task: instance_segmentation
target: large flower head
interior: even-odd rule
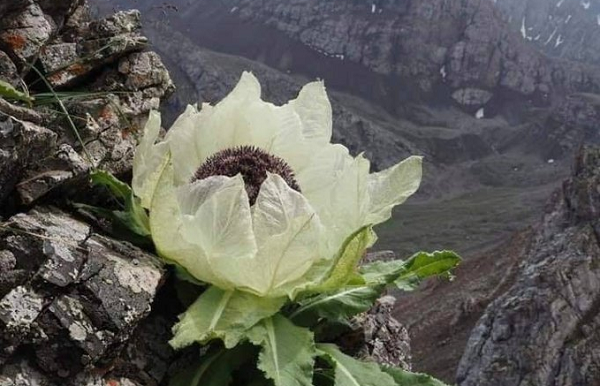
[[[298,291],[327,281],[336,257],[342,253],[347,239],[361,229],[388,220],[393,207],[403,202],[418,189],[421,178],[421,157],[411,157],[383,171],[370,174],[370,162],[361,155],[353,157],[343,145],[330,143],[332,132],[332,110],[322,82],[308,83],[300,92],[297,98],[282,106],[277,106],[262,100],[260,84],[252,74],[244,73],[234,90],[216,106],[204,105],[199,110],[191,106],[178,118],[162,141],[157,143],[160,127],[160,116],[156,112],[151,114],[135,156],[133,186],[134,192],[149,211],[152,238],[160,255],[182,266],[195,278],[226,290],[238,289],[263,297],[293,296]]]

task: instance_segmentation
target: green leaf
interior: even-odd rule
[[[360,267],[360,271],[364,280],[368,284],[391,284],[406,270],[405,266],[407,262],[400,260],[393,260],[391,261],[375,261]]]
[[[397,386],[396,381],[389,375],[382,371],[376,363],[366,362],[362,362],[342,353],[334,344],[318,344],[317,349],[323,359],[332,365],[335,371],[335,386]]]
[[[316,352],[313,334],[310,330],[295,325],[279,313],[272,317],[265,319],[251,329],[248,333],[249,340],[254,344],[262,347],[259,357],[258,367],[263,371],[268,378],[273,380],[275,386],[311,386],[312,382],[314,362]]]
[[[123,211],[115,211],[99,207],[87,205],[86,204],[74,203],[73,206],[82,211],[86,211],[111,221],[115,229],[113,233],[121,239],[128,239],[128,241],[150,245],[149,232],[144,225],[139,223],[139,220],[132,216],[131,212]],[[133,235],[127,235],[126,232],[131,232]],[[132,238],[138,241],[130,240]]]
[[[350,286],[342,288],[335,292],[319,295],[299,301],[298,303],[300,307],[290,315],[290,319],[302,321],[316,316],[327,319],[331,321],[342,321],[349,317],[369,310],[385,289],[385,285],[361,285],[359,286]]]
[[[451,278],[451,270],[457,266],[461,262],[461,258],[455,253],[451,251],[436,251],[431,253],[421,252],[417,253],[406,261],[375,262],[362,267],[361,272],[367,283],[374,284],[393,283],[400,289],[407,291],[411,291],[417,288],[422,280],[432,276],[439,275]]]
[[[150,236],[149,218],[147,212],[141,205],[140,199],[135,196],[129,185],[121,181],[109,172],[102,170],[98,170],[91,173],[91,179],[94,185],[106,186],[120,203],[124,203],[124,211],[108,211],[104,209],[88,206],[85,209],[89,210],[101,216],[109,219],[137,235],[144,237]],[[80,205],[81,209],[85,205]]]
[[[356,273],[358,264],[363,256],[366,249],[375,238],[374,234],[372,230],[372,226],[368,225],[360,229],[348,237],[343,244],[334,260],[331,271],[326,280],[315,288],[310,292],[325,292],[337,289],[342,286],[348,283],[351,279],[355,278],[354,274]]]
[[[25,102],[31,105],[34,100],[34,98],[27,94],[19,91],[10,84],[4,81],[0,80],[0,97],[5,97],[3,98],[17,100]]]
[[[208,285],[204,282],[200,281],[190,274],[189,271],[182,266],[174,262],[166,260],[167,263],[173,265],[176,278],[180,281],[184,281],[192,284],[198,286],[205,286]]]
[[[121,181],[116,177],[107,171],[101,170],[97,170],[92,172],[90,176],[93,184],[106,187],[112,192],[115,197],[124,201],[131,195],[132,191],[129,185]]]
[[[141,200],[137,197],[133,195],[132,191],[126,200],[125,211],[128,222],[127,225],[129,225],[130,229],[137,234],[144,236],[150,236],[151,232],[150,231],[149,218],[148,214],[145,209],[141,205]]]
[[[420,373],[414,373],[398,368],[391,367],[385,366],[381,366],[382,370],[389,375],[394,379],[398,386],[447,386],[446,384],[428,375]]]
[[[213,339],[222,339],[227,349],[236,346],[250,328],[263,319],[269,317],[278,312],[285,302],[287,298],[261,298],[242,291],[225,291],[213,286],[207,290],[180,316],[180,320],[173,328],[174,336],[169,343],[176,349],[184,347],[196,342],[203,344]]]
[[[169,386],[225,386],[230,385],[233,379],[232,373],[254,357],[255,349],[250,345],[241,345],[229,350],[222,348],[213,351],[202,356],[192,364],[175,375],[169,382]]]
[[[411,291],[417,288],[423,279],[433,276],[439,275],[452,279],[451,270],[458,266],[461,260],[460,256],[451,251],[436,251],[432,253],[420,252],[412,256],[407,262],[405,266],[405,271],[400,274],[394,282],[398,288],[407,291]]]

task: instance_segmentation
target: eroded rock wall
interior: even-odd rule
[[[494,386],[545,385],[564,386],[600,384],[600,261],[600,148],[589,147],[581,150],[574,165],[573,175],[553,197],[546,214],[537,228],[530,247],[523,255],[516,282],[509,290],[490,304],[474,329],[458,369],[457,380],[460,386],[490,385]]]

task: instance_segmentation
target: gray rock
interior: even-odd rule
[[[87,4],[81,0],[36,1],[31,1],[25,6],[13,6],[11,17],[0,20],[0,41],[10,42],[16,35],[22,44],[3,47],[21,68],[27,60],[38,59],[47,81],[54,87],[63,87],[76,83],[79,90],[88,90],[92,95],[65,99],[63,102],[83,140],[82,145],[70,122],[58,107],[51,110],[40,106],[33,110],[0,99],[0,111],[13,118],[1,118],[1,136],[6,137],[10,126],[15,119],[42,124],[52,129],[34,127],[42,134],[12,135],[13,140],[0,142],[0,203],[6,200],[16,186],[20,203],[29,204],[58,188],[65,192],[71,187],[84,181],[91,167],[99,167],[118,175],[130,171],[136,140],[136,133],[142,128],[150,110],[159,108],[160,100],[173,91],[174,86],[159,56],[151,52],[138,52],[146,47],[147,39],[141,35],[140,13],[136,11],[121,12],[99,20],[90,20]],[[5,79],[15,84],[20,80],[10,57],[0,50],[0,69]],[[17,134],[32,125],[19,123],[15,129]],[[100,73],[98,77],[90,77],[91,72]],[[36,150],[40,150],[35,157],[30,157]],[[34,81],[32,87],[39,85],[40,81]],[[58,30],[57,23],[65,27]],[[34,147],[39,143],[44,149]]]
[[[481,385],[514,385],[549,384],[562,386],[599,384],[600,380],[598,345],[600,338],[600,241],[600,148],[585,148],[579,153],[574,169],[574,174],[554,196],[550,208],[537,228],[532,245],[523,257],[518,278],[513,286],[489,306],[473,331],[457,371],[457,380],[460,386]]]
[[[47,18],[38,4],[32,1],[24,10],[20,10],[4,15],[0,23],[0,47],[10,55],[21,69],[25,66],[32,63],[39,51],[48,41],[56,30],[56,26],[52,20]]]
[[[0,243],[1,256],[11,270],[22,268],[28,274],[14,288],[0,298],[0,338],[6,341],[0,353],[0,374],[6,375],[14,372],[14,364],[34,360],[31,364],[51,379],[88,376],[97,367],[102,367],[118,357],[139,324],[148,315],[164,274],[161,263],[154,257],[128,244],[109,239],[94,233],[89,226],[56,209],[50,208],[37,208],[29,213],[17,215],[2,225]],[[32,349],[34,358],[20,353]],[[19,371],[9,378],[16,383]],[[81,385],[75,380],[69,385]]]
[[[0,51],[0,79],[11,84],[15,87],[19,87],[19,79],[16,66],[15,65],[10,58],[4,51]]]
[[[346,341],[351,337],[355,340],[354,344],[358,346],[354,355],[358,358],[369,361],[374,361],[378,363],[390,366],[400,367],[406,370],[411,370],[410,338],[407,329],[395,319],[392,315],[395,299],[393,296],[385,296],[378,300],[375,306],[366,313],[354,317],[351,322],[354,328],[353,334],[347,335],[342,338]]]
[[[68,182],[72,185],[85,183],[83,179],[89,171],[89,163],[83,158],[68,144],[63,144],[58,147],[57,152],[47,158],[42,162],[37,162],[35,166],[28,168],[22,180],[17,186],[17,191],[23,204],[30,204],[54,189],[58,187],[64,187]]]
[[[21,121],[15,118],[0,115],[0,202],[4,201],[11,192],[22,176],[23,170],[32,165],[34,162],[44,158],[52,149],[57,138],[56,133],[38,125],[25,121]]]
[[[147,39],[140,34],[141,28],[140,15],[138,11],[131,11],[127,12],[120,12],[103,19],[91,22],[81,27],[76,38],[72,42],[60,43],[48,46],[41,55],[41,61],[48,75],[48,81],[55,87],[69,85],[87,76],[91,72],[100,68],[134,51],[142,50],[147,45]]]
[[[32,109],[14,104],[11,103],[0,97],[0,112],[8,116],[12,116],[18,120],[27,121],[40,125],[43,123],[44,118],[47,118],[47,116]]]

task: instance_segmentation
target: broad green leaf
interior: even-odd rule
[[[393,283],[400,289],[407,291],[411,291],[417,288],[421,281],[426,278],[437,275],[441,275],[450,278],[452,277],[450,271],[460,263],[461,259],[457,254],[451,251],[436,251],[431,253],[421,252],[417,253],[406,261],[375,262],[361,267],[361,272],[366,282],[372,284],[389,284]]]
[[[227,349],[236,346],[250,328],[263,319],[272,316],[282,307],[286,300],[285,298],[261,298],[242,291],[225,291],[213,286],[208,289],[180,316],[180,320],[173,328],[174,336],[169,343],[176,349],[184,347],[196,342],[203,344],[213,339],[222,339]]]
[[[258,367],[263,371],[268,378],[273,380],[275,386],[312,386],[314,360],[316,353],[313,333],[309,330],[295,325],[280,314],[276,314],[272,317],[265,319],[251,329],[247,334],[250,341],[254,344],[262,347],[259,357]]]
[[[334,260],[334,264],[332,265],[332,269],[327,278],[322,284],[311,290],[311,292],[325,292],[337,289],[342,286],[348,283],[349,280],[353,278],[357,270],[357,266],[360,260],[363,256],[366,249],[375,238],[370,224],[360,229],[346,239],[343,244]]]
[[[453,278],[450,271],[460,263],[461,259],[457,254],[451,251],[436,251],[431,253],[420,252],[412,256],[407,262],[405,266],[405,271],[400,274],[394,282],[398,288],[407,291],[411,291],[417,288],[421,281],[426,278],[437,275],[441,275],[449,278]]]
[[[393,260],[391,261],[375,261],[360,267],[360,273],[367,284],[392,284],[406,269],[406,261],[400,260]]]
[[[335,372],[335,386],[397,386],[396,381],[389,375],[382,371],[376,363],[359,361],[343,353],[334,344],[318,344],[317,349],[323,359],[330,363]]]
[[[230,385],[233,379],[232,373],[254,357],[255,348],[247,344],[241,345],[229,350],[222,348],[218,349],[199,357],[197,361],[179,372],[170,380],[169,386],[225,386]]]
[[[10,84],[4,81],[0,80],[0,97],[5,97],[3,98],[17,100],[25,102],[31,105],[34,100],[34,98],[27,94],[19,91]]]
[[[131,192],[131,188],[125,183],[121,181],[116,177],[107,171],[101,170],[93,171],[90,176],[93,184],[107,187],[111,191],[115,197],[124,201],[130,196]]]
[[[447,386],[446,384],[426,374],[418,373],[414,373],[398,368],[391,367],[385,366],[381,366],[381,368],[384,372],[388,374],[394,379],[398,386]]]
[[[293,312],[289,317],[293,320],[306,320],[307,317],[316,316],[327,319],[331,321],[342,321],[349,317],[369,310],[385,289],[385,285],[360,285],[358,286],[350,286],[342,288],[335,292],[323,294],[302,300],[298,303],[300,307]]]

